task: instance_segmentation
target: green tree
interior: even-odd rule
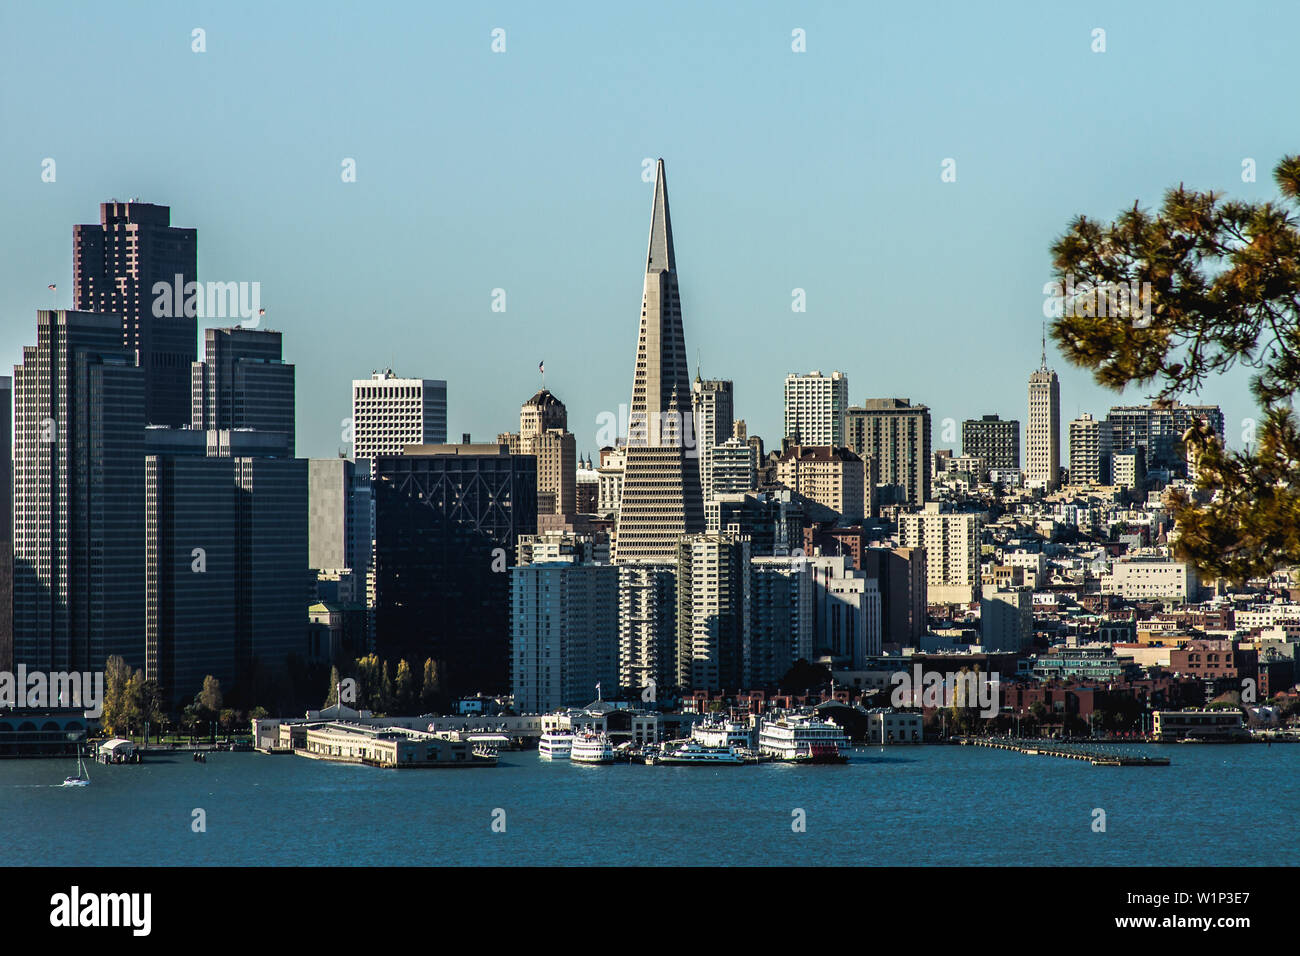
[[[1070,362],[1092,370],[1098,383],[1118,390],[1130,385],[1158,385],[1157,400],[1166,401],[1197,392],[1209,377],[1239,365],[1254,370],[1250,388],[1264,415],[1242,452],[1229,452],[1205,424],[1190,428],[1182,439],[1197,469],[1196,494],[1172,493],[1168,501],[1178,524],[1175,552],[1207,574],[1239,582],[1300,561],[1300,436],[1291,405],[1300,385],[1300,226],[1289,210],[1300,200],[1300,156],[1286,156],[1275,167],[1274,178],[1284,203],[1225,201],[1219,193],[1168,189],[1158,213],[1134,206],[1106,225],[1078,216],[1051,249],[1060,292],[1072,282],[1076,293],[1052,324],[1052,337]],[[1119,289],[1150,291],[1146,297],[1117,293]]]
[[[150,728],[155,730],[159,729],[164,725],[166,718],[162,692],[156,680],[149,679],[142,682],[139,688],[136,704],[136,709],[141,720],[147,723]]]
[[[144,676],[140,670],[135,670],[127,680],[122,692],[123,704],[123,714],[127,735],[131,734],[136,726],[143,723],[143,702]]]
[[[203,681],[202,688],[195,697],[193,706],[196,719],[206,723],[213,738],[215,738],[216,724],[221,712],[223,702],[219,679],[211,675],[206,675]]]
[[[388,661],[383,661],[378,696],[378,711],[385,714],[393,712],[394,690]]]
[[[323,705],[323,709],[331,707],[337,703],[338,692],[341,679],[337,665],[331,668],[327,695]]]
[[[422,684],[420,695],[422,708],[425,712],[430,713],[434,712],[441,699],[441,688],[438,668],[436,662],[430,657],[424,664]]]
[[[124,733],[128,731],[128,724],[130,707],[127,698],[127,686],[132,674],[123,657],[115,655],[106,660],[104,682],[104,699],[102,703],[101,723],[105,730],[112,734]]]
[[[219,680],[211,675],[206,675],[201,690],[198,696],[198,702],[206,714],[215,716],[221,711],[223,702],[222,693]]]
[[[401,659],[398,664],[394,684],[394,706],[397,713],[402,714],[409,714],[413,708],[416,698],[412,671],[409,664],[405,659]]]
[[[356,677],[358,684],[356,707],[374,710],[381,710],[380,703],[381,673],[380,662],[376,655],[370,654],[356,660]]]

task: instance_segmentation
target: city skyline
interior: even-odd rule
[[[907,104],[931,108],[918,118],[875,100],[858,110],[849,35],[871,36],[860,13],[765,13],[741,35],[729,37],[717,13],[692,11],[703,36],[715,40],[718,65],[688,59],[669,78],[671,115],[580,135],[573,147],[506,159],[479,143],[493,122],[452,103],[448,121],[464,148],[429,151],[429,140],[402,141],[430,164],[423,170],[362,113],[375,89],[364,80],[339,92],[352,132],[321,138],[294,122],[283,133],[255,103],[244,103],[256,150],[216,141],[208,157],[181,143],[132,142],[89,115],[90,133],[119,148],[87,151],[26,102],[4,99],[5,116],[24,132],[28,150],[4,157],[0,196],[29,240],[0,266],[0,304],[13,319],[0,337],[6,364],[17,363],[35,310],[71,306],[71,228],[114,195],[172,207],[172,224],[200,231],[198,280],[261,282],[266,327],[286,333],[286,360],[299,369],[299,453],[315,458],[336,455],[349,405],[348,382],[390,365],[402,376],[448,380],[448,435],[492,436],[513,423],[519,403],[537,389],[531,369],[546,360],[551,390],[567,404],[580,455],[596,452],[597,417],[624,403],[633,296],[629,264],[648,198],[643,159],[663,154],[672,165],[689,269],[682,282],[683,308],[693,315],[689,363],[708,377],[735,381],[735,413],[770,444],[779,436],[784,376],[839,367],[853,378],[850,402],[901,395],[931,407],[936,448],[960,446],[942,438],[942,425],[988,414],[1024,421],[1023,383],[1036,364],[1050,242],[1077,212],[1107,218],[1138,199],[1147,206],[1178,180],[1250,199],[1273,195],[1270,178],[1241,182],[1242,158],[1253,157],[1264,171],[1289,144],[1259,118],[1276,101],[1260,82],[1261,101],[1239,104],[1213,137],[1157,116],[1149,145],[1137,144],[1122,162],[1016,152],[1025,146],[960,119],[979,99],[953,89],[974,62],[986,67],[989,49],[1034,37],[1033,64],[1075,56],[1110,104],[1138,61],[1157,70],[1175,54],[1179,25],[1115,8],[1100,11],[1111,42],[1104,55],[1089,49],[1091,22],[1049,11],[1016,25],[993,17],[975,45],[958,35],[974,13],[959,12],[948,29],[927,24],[931,44],[903,75],[935,67]],[[191,52],[189,25],[158,17],[132,44],[137,53],[150,49],[175,78],[176,90],[154,93],[159,109],[173,96],[195,96],[195,115],[221,116],[198,71],[216,73],[244,99],[252,94],[240,70],[279,88],[303,62],[295,48],[264,56],[290,25],[276,12],[254,32],[237,10],[210,18],[206,53]],[[545,68],[551,95],[583,80],[549,62],[559,40],[531,11],[501,13],[507,52],[492,53],[492,23],[454,12],[437,22],[436,46],[451,68],[510,93]],[[1049,354],[1061,381],[1061,423],[1143,399],[1140,390],[1112,394]],[[571,47],[636,54],[663,34],[638,37],[612,12],[563,41]],[[1257,413],[1237,373],[1212,380],[1198,399],[1224,407],[1229,445],[1240,447],[1241,421]],[[755,79],[780,107],[774,118],[757,115],[747,92],[743,107],[717,71],[755,57],[767,73]],[[720,147],[700,125],[709,108],[675,92],[699,82],[736,110],[723,118],[733,143]],[[1059,97],[1034,139],[1049,139],[1093,96],[1064,80],[1046,85]],[[90,13],[104,48],[76,49],[91,69],[137,21]],[[581,283],[563,283],[536,253],[539,240],[583,262]],[[496,130],[539,130],[531,94],[505,105]],[[5,11],[8,36],[43,36],[39,10]],[[876,31],[897,40],[920,28],[901,13],[889,12]],[[885,138],[837,123],[818,98],[853,113]],[[381,18],[358,25],[362,38],[393,37],[395,25]],[[1013,108],[1035,116],[1052,96],[1027,90]],[[635,82],[636,72],[610,66],[613,96]],[[19,70],[41,43],[6,50]],[[1020,71],[998,66],[985,83],[1011,84]],[[1206,104],[1231,96],[1206,84],[1194,90]],[[957,182],[942,182],[942,160],[957,158]],[[1241,25],[1224,16],[1220,36],[1231,43]],[[807,52],[790,49],[794,29],[807,30]],[[41,181],[44,157],[58,162],[55,182]],[[807,313],[791,313],[794,289],[806,292]],[[141,66],[128,65],[112,84],[136,81]],[[341,180],[340,163],[356,162],[356,182]],[[491,311],[496,289],[504,290],[506,312]],[[349,41],[316,36],[326,50]],[[399,109],[409,95],[384,92]],[[1125,123],[1124,107],[1106,122]]]

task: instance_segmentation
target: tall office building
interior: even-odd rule
[[[573,515],[577,513],[576,490],[576,438],[567,430],[567,411],[563,403],[548,390],[542,389],[521,406],[519,434],[506,433],[498,436],[498,441],[508,445],[512,453],[533,455],[537,460],[537,486],[538,515]]]
[[[366,460],[354,461],[343,458],[311,459],[308,464],[308,568],[336,570],[349,569],[363,575],[370,565],[372,540],[372,501],[370,463]]]
[[[168,206],[114,200],[100,205],[100,224],[74,225],[73,302],[74,310],[114,314],[118,319],[122,345],[136,353],[145,377],[146,422],[183,427],[190,419],[190,369],[197,356],[197,316],[184,314],[184,309],[169,308],[164,311],[183,313],[157,315],[155,284],[164,283],[170,291],[196,281],[196,229],[171,226]],[[167,303],[182,297],[167,292]]]
[[[751,614],[750,541],[728,535],[699,534],[681,537],[678,546],[677,573],[677,686],[683,689],[716,691],[726,688],[740,688],[743,680],[744,651],[750,641]]]
[[[1097,419],[1086,413],[1069,423],[1069,476],[1071,484],[1109,485],[1111,480],[1112,433],[1106,422]]]
[[[520,713],[546,713],[560,708],[584,706],[597,697],[597,684],[613,695],[619,683],[619,630],[618,597],[619,567],[570,561],[554,561],[511,567],[511,685],[515,710]]]
[[[1015,420],[1001,420],[998,415],[992,414],[964,421],[962,427],[962,455],[982,458],[987,470],[1018,470],[1020,466],[1020,423]]]
[[[845,446],[846,411],[849,407],[847,375],[835,370],[829,377],[816,370],[804,375],[792,374],[787,375],[784,388],[784,436],[804,445]]]
[[[235,647],[239,574],[238,521],[233,459],[190,455],[150,455],[145,457],[145,553],[146,593],[153,598],[146,603],[144,638],[146,678],[157,681],[165,700],[172,705],[188,703],[201,688],[206,675],[217,677],[227,695],[238,676]]]
[[[23,349],[23,363],[15,367],[14,554],[14,662],[35,670],[101,670],[109,656],[121,655],[132,668],[144,667],[144,487],[145,373],[122,340],[122,320],[116,315],[71,311],[42,311],[38,312],[37,345]]]
[[[1028,420],[1026,429],[1025,484],[1043,487],[1050,491],[1055,489],[1059,481],[1060,463],[1060,396],[1059,381],[1055,372],[1046,367],[1045,340],[1040,368],[1030,374],[1028,390]]]
[[[222,457],[194,454],[160,434],[145,459],[145,677],[157,681],[166,699],[177,708],[195,697],[208,674],[217,678],[226,692],[241,686],[250,697],[275,702],[273,680],[284,675],[289,655],[305,653],[307,646],[308,540],[307,517],[307,461],[282,457]]]
[[[905,548],[924,548],[927,574],[927,601],[934,604],[954,603],[969,604],[975,600],[980,582],[981,521],[977,515],[964,513],[942,513],[938,503],[928,503],[923,512],[899,516],[900,544]]]
[[[689,380],[664,165],[660,159],[657,169],[629,423],[628,441],[614,547],[614,561],[674,560],[680,535],[703,532],[704,519],[699,467],[692,434],[691,384]]]
[[[1114,406],[1109,411],[1105,425],[1110,434],[1111,447],[1116,453],[1122,449],[1143,448],[1146,467],[1166,469],[1180,475],[1187,473],[1187,460],[1181,437],[1196,420],[1206,421],[1222,441],[1225,433],[1225,421],[1220,407],[1216,405],[1186,405],[1178,401],[1140,406]]]
[[[868,578],[878,581],[881,600],[881,628],[883,641],[907,647],[920,647],[921,639],[927,632],[927,574],[926,555],[923,548],[883,548],[870,547],[862,549],[859,565]]]
[[[438,662],[444,690],[450,695],[478,692],[499,693],[509,690],[509,568],[514,562],[517,536],[537,533],[536,460],[530,455],[511,455],[504,444],[463,444],[408,447],[402,455],[381,456],[373,462],[375,507],[374,594],[375,653],[387,660],[407,659],[414,668],[430,657]]]
[[[831,656],[838,666],[862,670],[867,657],[878,655],[881,649],[881,599],[877,581],[854,567],[849,555],[818,556],[809,559],[812,577],[814,654]]]
[[[295,430],[295,367],[282,361],[282,334],[277,331],[234,327],[205,329],[205,358],[191,365],[191,427],[201,430],[255,429],[261,432],[287,434],[289,454],[293,454]]]
[[[742,685],[748,688],[776,687],[797,660],[812,660],[814,644],[813,583],[810,563],[802,557],[769,556],[751,558],[751,622],[743,652]]]
[[[861,458],[874,460],[879,475],[877,501],[880,505],[905,504],[919,507],[929,499],[931,486],[931,425],[929,409],[924,405],[912,405],[908,398],[867,399],[862,406],[849,408],[847,414],[847,446]]]
[[[619,663],[619,686],[626,692],[642,692],[653,684],[656,697],[674,687],[678,680],[676,649],[677,621],[677,565],[675,556],[673,562],[636,562],[618,567]]]
[[[732,438],[734,419],[734,386],[730,380],[703,380],[697,375],[692,386],[692,401],[695,424],[694,429],[696,448],[698,456],[702,490],[702,499],[706,505],[714,493],[712,464],[714,447],[722,444]]]
[[[447,440],[447,405],[446,382],[442,380],[400,378],[389,369],[372,373],[372,378],[352,381],[353,459],[373,459],[383,455],[401,455],[405,446],[442,444]]]
[[[13,671],[13,570],[13,435],[12,431],[13,381],[10,376],[0,376],[0,671]]]

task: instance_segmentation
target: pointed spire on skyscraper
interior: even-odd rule
[[[657,163],[655,189],[647,261],[647,273],[662,272],[675,272],[675,258],[667,192],[664,161],[661,157]]]
[[[1045,370],[1047,369],[1046,360],[1046,323],[1044,320],[1042,335],[1042,349],[1040,369]]]
[[[658,160],[629,415],[623,486],[613,546],[614,561],[673,559],[680,535],[704,531],[704,519],[698,462],[695,456],[690,381],[663,159]]]

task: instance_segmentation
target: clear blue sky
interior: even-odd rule
[[[1027,376],[1037,365],[1049,244],[1077,212],[1105,218],[1180,181],[1250,199],[1273,197],[1272,164],[1300,147],[1292,77],[1300,6],[1280,3],[776,3],[494,4],[479,11],[455,3],[4,2],[0,9],[0,213],[6,237],[0,263],[0,361],[11,365],[34,339],[36,309],[71,306],[71,226],[96,221],[99,203],[115,196],[171,205],[174,224],[198,228],[200,280],[261,282],[263,304],[297,368],[299,455],[335,455],[353,378],[390,364],[402,375],[448,379],[450,437],[513,430],[544,358],[547,384],[568,406],[580,453],[594,451],[597,415],[629,400],[652,186],[640,178],[643,157],[666,158],[688,351],[707,377],[735,379],[738,413],[771,444],[780,439],[782,381],[788,371],[847,371],[852,400],[898,395],[931,405],[938,448],[943,421],[995,413],[1024,420]],[[1121,400],[1049,355],[1062,380],[1063,421]],[[1242,373],[1216,380],[1201,397],[1224,406],[1231,445],[1254,410]],[[806,289],[807,313],[791,313],[792,288]],[[1258,182],[1240,181],[1244,157],[1258,161]],[[941,183],[941,162],[957,159],[957,182]],[[792,29],[806,30],[807,53],[791,52]],[[357,182],[341,182],[341,161],[356,159]],[[41,182],[43,158],[56,159],[57,182]],[[506,289],[506,313],[491,312],[492,289]],[[206,30],[206,53],[191,52],[193,28]],[[490,51],[495,27],[506,30],[506,53]],[[1091,52],[1095,27],[1106,29],[1106,53]]]

